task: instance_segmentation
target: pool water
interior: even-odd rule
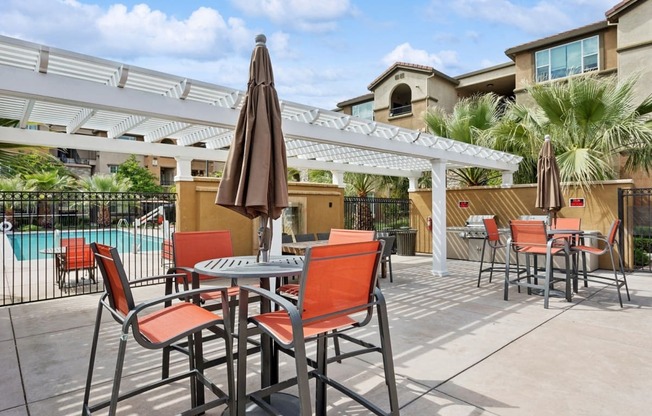
[[[43,253],[45,249],[57,247],[59,238],[84,238],[87,244],[95,242],[116,247],[119,252],[123,253],[128,252],[159,251],[161,247],[162,239],[141,234],[134,236],[133,232],[123,230],[111,229],[101,229],[97,230],[86,230],[64,231],[55,234],[55,232],[35,232],[15,233],[6,235],[12,246],[16,260],[20,261],[52,258],[50,254]]]

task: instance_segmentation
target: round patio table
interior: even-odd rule
[[[302,273],[304,262],[303,256],[270,256],[270,260],[266,263],[258,262],[256,256],[237,256],[203,261],[198,263],[194,267],[198,274],[231,279],[235,283],[238,279],[249,278],[258,278],[263,289],[270,290],[270,278],[280,278],[296,276]],[[270,357],[270,359],[263,358],[262,362],[268,364],[261,367],[261,384],[265,387],[278,381],[278,356],[271,344],[271,340],[261,342],[263,357]],[[284,414],[296,414],[298,410],[298,397],[284,393],[276,393],[271,396],[271,403]],[[248,415],[268,414],[254,404],[245,410]],[[270,302],[261,302],[261,314],[271,310]],[[234,414],[227,409],[224,414]],[[198,282],[193,282],[195,288]]]

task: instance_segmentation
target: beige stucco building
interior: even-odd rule
[[[337,108],[342,112],[417,130],[424,130],[423,113],[435,105],[449,112],[460,98],[491,92],[527,104],[526,88],[532,84],[594,71],[602,75],[616,74],[620,77],[639,76],[635,95],[639,102],[652,93],[652,0],[627,0],[621,2],[605,13],[605,20],[510,48],[505,52],[510,61],[503,64],[454,77],[445,74],[431,67],[401,62],[395,63],[373,81],[368,87],[371,93],[339,103]]]

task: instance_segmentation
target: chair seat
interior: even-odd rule
[[[179,338],[179,334],[191,333],[193,329],[222,319],[221,316],[190,303],[183,302],[149,314],[139,318],[138,321],[140,331],[144,335],[152,342],[161,343],[169,341],[175,338]]]
[[[278,293],[282,296],[288,298],[296,300],[298,298],[300,286],[299,284],[286,284],[282,286],[278,289]]]
[[[593,254],[598,255],[598,256],[604,254],[608,251],[608,249],[582,245],[579,245],[571,247],[571,250]]]
[[[527,254],[544,255],[548,254],[545,246],[528,246],[526,247],[520,248],[516,250],[520,253]],[[555,255],[565,250],[561,247],[557,247],[553,246],[550,251],[550,255]]]
[[[284,311],[278,311],[265,314],[253,316],[250,319],[258,323],[263,328],[271,333],[282,342],[288,345],[293,342],[291,321],[288,313]],[[341,316],[308,323],[303,325],[304,333],[304,338],[308,338],[334,330],[351,326],[357,322],[348,316]]]

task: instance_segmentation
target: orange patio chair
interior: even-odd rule
[[[61,247],[65,248],[65,251],[56,257],[58,274],[58,284],[60,289],[63,289],[71,283],[69,278],[71,273],[75,273],[75,284],[79,284],[79,275],[87,272],[90,281],[95,281],[95,260],[90,246],[85,243],[85,239],[82,237],[80,238],[66,238],[61,240]],[[67,279],[68,285],[65,284]]]
[[[568,241],[563,238],[548,238],[544,221],[512,220],[510,224],[511,236],[506,243],[516,254],[516,275],[515,279],[510,279],[510,262],[506,261],[504,289],[504,299],[508,301],[508,291],[510,283],[527,289],[530,295],[533,288],[542,291],[544,298],[544,308],[548,308],[551,287],[556,281],[564,280],[566,284],[565,297],[570,303],[571,299],[570,286],[571,276],[569,260],[570,252]],[[564,256],[566,262],[565,279],[553,278],[553,256]],[[535,268],[530,273],[530,259],[531,255],[546,255],[545,273],[542,277]],[[525,255],[526,265],[522,273],[519,261],[519,254]],[[539,278],[543,278],[543,284],[538,283]]]
[[[583,276],[585,283],[589,281],[600,283],[604,283],[615,286],[617,290],[620,306],[623,307],[622,298],[620,288],[624,286],[626,290],[627,299],[631,301],[624,269],[622,257],[618,248],[618,242],[617,238],[621,220],[617,219],[612,222],[609,232],[607,236],[595,237],[602,246],[602,247],[594,247],[586,245],[575,245],[572,250],[582,255],[583,266]],[[609,253],[614,273],[613,278],[612,276],[589,274],[586,270],[586,253],[598,256]],[[618,265],[616,264],[615,255],[618,255]],[[619,278],[619,272],[622,276],[622,279]]]
[[[567,240],[571,250],[573,285],[573,290],[576,294],[578,291],[577,272],[578,268],[578,252],[572,248],[580,243],[580,234],[574,234],[555,233],[551,234],[556,238],[562,238]],[[556,230],[581,230],[581,218],[554,218],[550,227],[551,231]],[[585,287],[587,286],[586,280],[584,283]]]
[[[495,265],[496,251],[500,249],[504,249],[506,246],[501,240],[497,224],[495,218],[484,218],[483,222],[485,229],[486,237],[483,243],[480,259],[480,267],[478,275],[477,287],[480,287],[482,273],[489,272],[489,283],[492,283],[493,271],[504,271],[503,267],[496,268]],[[491,251],[491,265],[488,267],[483,267],[485,253],[488,246]],[[509,257],[505,261],[509,261]]]
[[[331,229],[328,240],[328,245],[337,244],[356,242],[372,241],[375,237],[375,231],[339,229]],[[296,299],[298,295],[299,284],[291,283],[286,283],[288,284],[281,285],[277,291],[280,294],[290,299]]]
[[[185,274],[186,279],[176,279],[176,288],[178,292],[180,283],[201,282],[199,286],[193,286],[194,290],[208,282],[211,286],[226,287],[229,299],[232,312],[235,310],[236,300],[239,288],[228,279],[223,279],[197,274],[194,269],[195,264],[201,261],[217,258],[232,257],[233,253],[231,234],[229,230],[212,230],[210,231],[174,232],[172,236],[174,266],[170,268],[168,272]],[[213,311],[223,309],[222,298],[220,292],[205,292],[200,295],[201,304],[204,308]],[[172,349],[185,353],[189,353],[183,342],[172,347],[163,349],[162,373],[165,378],[169,372],[169,356]],[[165,295],[172,293],[172,280],[167,280]],[[221,364],[222,360],[218,360],[204,363],[205,367]],[[235,319],[232,313],[230,318]],[[190,287],[185,286],[185,291]]]
[[[283,381],[271,379],[271,385],[254,392],[246,392],[247,355],[243,344],[238,345],[238,414],[243,414],[248,399],[272,414],[276,414],[266,399],[270,394],[298,384],[300,415],[312,415],[312,410],[309,378],[316,377],[316,415],[326,415],[327,385],[332,386],[376,415],[399,415],[399,410],[386,305],[382,292],[377,286],[377,273],[384,243],[380,241],[363,242],[310,247],[306,252],[297,305],[293,304],[283,297],[264,289],[246,286],[240,287],[240,300],[246,300],[250,294],[256,294],[279,307],[271,312],[250,316],[245,302],[240,302],[239,323],[239,338],[244,339],[250,331],[260,330],[283,352],[294,357],[296,376]],[[346,385],[334,379],[332,374],[327,374],[327,364],[371,352],[381,352],[388,398],[388,410],[382,408]],[[375,308],[380,344],[374,345],[348,337],[347,331],[365,326],[372,321]],[[350,340],[358,348],[345,354],[328,357],[328,340],[336,329],[338,338]],[[316,361],[308,361],[306,355],[306,344],[310,341],[317,341]],[[274,360],[269,357],[261,357],[265,365],[274,365]],[[309,372],[308,363],[312,368]]]
[[[225,288],[218,289],[212,288],[181,292],[136,304],[131,291],[132,285],[154,280],[184,278],[184,275],[164,275],[129,281],[127,277],[117,250],[109,246],[92,243],[91,248],[96,257],[104,282],[105,291],[100,298],[97,311],[83,402],[82,415],[89,415],[98,410],[108,407],[108,414],[112,416],[116,414],[118,402],[167,384],[174,383],[186,378],[190,380],[191,404],[192,409],[185,414],[199,414],[213,407],[226,404],[233,410],[235,396],[233,370],[232,339],[228,313],[228,307],[224,312],[224,318],[188,301],[194,297],[212,291],[219,294],[226,303],[228,294]],[[139,345],[149,350],[164,348],[184,339],[193,347],[190,355],[188,371],[161,379],[157,378],[152,382],[143,385],[142,375],[139,371],[138,387],[133,390],[121,393],[120,388],[129,332]],[[205,329],[209,329],[223,338],[225,346],[228,394],[220,389],[203,375],[202,360],[202,342],[201,331]],[[113,349],[112,340],[118,340],[118,354],[110,398],[92,405],[89,404],[95,360],[99,346]],[[100,343],[99,338],[102,313],[106,309],[121,327],[120,337],[110,337]],[[207,387],[218,397],[208,403],[204,403],[204,387]],[[98,388],[105,395],[105,388]],[[152,414],[158,413],[152,408]]]

